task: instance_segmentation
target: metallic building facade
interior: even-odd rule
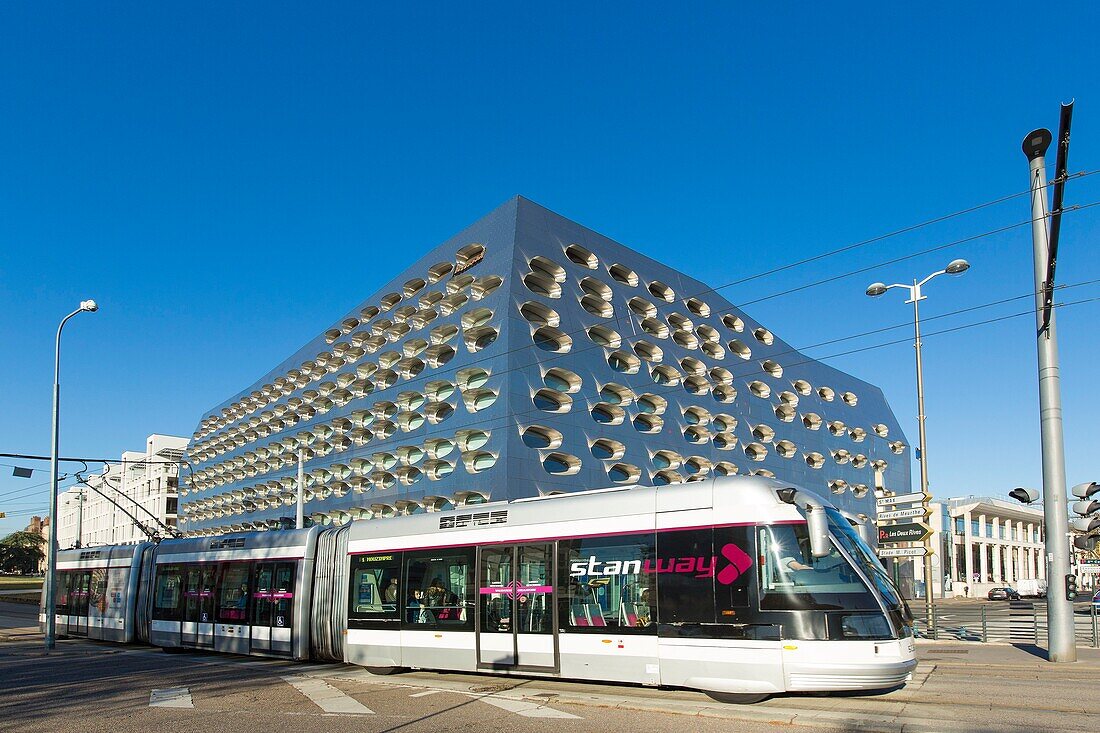
[[[910,486],[908,444],[880,389],[800,353],[706,285],[518,196],[431,251],[265,376],[203,417],[188,449],[181,529],[193,535],[286,526],[295,513],[299,453],[304,463],[306,516],[327,523],[622,484],[657,485],[737,473],[770,475],[823,492],[849,512],[873,515],[876,472],[890,488]]]

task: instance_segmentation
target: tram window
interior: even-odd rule
[[[89,604],[89,607],[95,609],[98,615],[102,615],[106,612],[107,602],[106,594],[107,592],[107,569],[96,569],[91,572]]]
[[[255,626],[270,626],[272,621],[272,584],[274,567],[274,563],[254,563],[252,615],[251,624]]]
[[[835,548],[826,557],[814,557],[811,551],[807,527],[803,524],[763,526],[757,529],[760,561],[761,610],[832,610],[879,609],[878,604],[856,572]]]
[[[662,532],[657,535],[657,557],[655,563],[658,575],[659,618],[660,624],[715,624],[715,602],[714,579],[717,560],[713,551],[713,529],[683,531]]]
[[[57,599],[55,603],[56,614],[67,615],[69,611],[72,576],[71,572],[62,571],[58,573],[58,584]]]
[[[349,621],[367,621],[372,620],[395,621],[399,618],[400,580],[400,554],[388,554],[384,555],[355,555],[350,558]]]
[[[654,560],[654,534],[641,534],[563,541],[559,543],[559,565],[564,571],[565,587],[558,593],[562,603],[559,613],[562,626],[574,630],[613,628],[655,629],[656,590],[653,584],[654,574],[647,571]]]
[[[549,606],[549,602],[552,597],[551,588],[550,568],[552,560],[552,545],[523,545],[518,548],[518,560],[515,597],[516,629],[522,633],[552,633],[552,610]]]
[[[159,620],[177,620],[181,619],[182,577],[182,565],[159,565],[156,569],[153,612],[152,617]]]
[[[403,620],[406,624],[452,628],[471,626],[470,601],[474,596],[472,550],[447,553],[406,553],[406,583]]]
[[[232,563],[227,565],[222,576],[218,592],[218,599],[216,615],[218,623],[242,623],[246,621],[247,615],[249,588],[249,563]]]
[[[280,628],[290,627],[292,623],[294,602],[294,586],[296,563],[292,562],[281,562],[276,567],[272,589],[273,609],[271,622],[273,627]]]

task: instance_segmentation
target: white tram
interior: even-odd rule
[[[656,488],[608,489],[477,506],[328,528],[170,541],[134,548],[97,548],[101,551],[132,550],[131,569],[145,556],[142,582],[129,584],[134,636],[168,648],[187,647],[288,657],[344,660],[382,674],[412,668],[583,679],[693,688],[731,702],[752,702],[783,691],[882,690],[905,683],[916,664],[909,611],[874,555],[847,520],[819,496],[760,476],[729,478]]]

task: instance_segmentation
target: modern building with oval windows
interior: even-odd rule
[[[766,327],[706,285],[518,196],[427,253],[356,308],[339,315],[299,351],[202,417],[187,452],[180,528],[191,535],[286,527],[295,515],[299,453],[304,461],[306,517],[325,524],[617,485],[661,485],[740,473],[774,476],[827,494],[842,510],[873,516],[876,477],[889,488],[909,489],[908,444],[880,389],[799,352]]]

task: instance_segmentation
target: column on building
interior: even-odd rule
[[[987,518],[984,514],[980,514],[978,520],[978,532],[980,540],[976,545],[979,549],[980,576],[979,581],[983,583],[988,582],[989,574],[990,570],[989,565],[989,553],[987,548],[986,535]]]
[[[1004,520],[995,516],[993,523],[993,534],[995,543],[994,558],[995,565],[994,572],[996,582],[1001,583],[1006,583],[1008,576],[1008,568],[1005,567],[1007,563],[1006,550],[1006,541],[1003,535],[1006,533]]]
[[[973,539],[971,529],[972,514],[968,510],[964,515],[964,545],[963,549],[965,554],[965,568],[966,576],[963,580],[968,587],[973,581],[974,572],[973,553]]]

